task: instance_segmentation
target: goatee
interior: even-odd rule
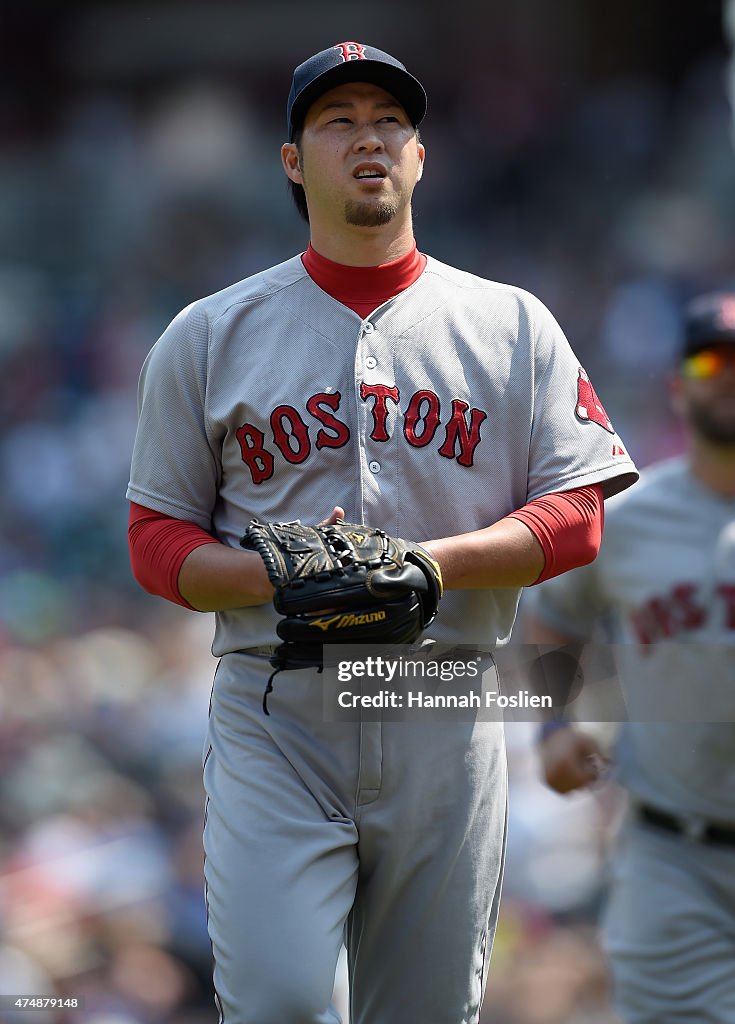
[[[376,227],[389,223],[395,216],[397,212],[396,206],[388,201],[382,201],[377,204],[348,200],[345,205],[345,220],[347,224],[366,227]]]

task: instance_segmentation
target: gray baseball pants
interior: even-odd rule
[[[337,958],[344,939],[348,952],[352,1024],[404,1024],[408,1020],[445,1024],[478,1024],[498,910],[506,829],[506,766],[502,722],[470,720],[396,721],[326,721],[322,704],[322,676],[309,669],[278,674],[269,702],[270,718],[262,713],[262,696],[270,670],[267,660],[240,652],[222,658],[214,680],[204,774],[208,802],[204,837],[208,919],[215,960],[214,982],[224,1024],[340,1024],[331,1002]],[[485,673],[486,688],[498,688],[494,669]]]
[[[614,1005],[624,1024],[735,1024],[735,848],[712,846],[630,821],[624,828],[614,863],[614,878],[603,924],[604,943],[611,961]]]

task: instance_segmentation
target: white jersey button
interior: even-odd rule
[[[374,460],[369,463],[369,468],[371,472],[376,474],[381,471],[381,464],[377,461]]]
[[[363,324],[363,331],[365,334],[369,334],[373,333],[374,329],[374,325],[369,321]]]
[[[377,367],[378,363],[377,359],[372,356],[368,356],[365,360],[365,366],[369,369],[373,369]]]

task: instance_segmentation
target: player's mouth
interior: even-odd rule
[[[359,164],[353,171],[353,177],[360,181],[379,184],[383,182],[387,176],[387,169],[381,164],[373,162]]]

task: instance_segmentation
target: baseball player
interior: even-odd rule
[[[735,293],[699,296],[686,310],[684,351],[673,385],[673,400],[686,425],[688,454],[647,469],[640,484],[609,504],[601,552],[594,563],[543,585],[536,593],[528,638],[540,644],[586,640],[602,617],[614,615],[623,689],[629,721],[621,728],[616,746],[616,776],[629,793],[630,808],[615,860],[613,884],[604,922],[605,941],[611,959],[616,1009],[627,1024],[649,1024],[676,1020],[725,1024],[735,1019],[735,670]],[[593,734],[558,721],[544,725],[539,748],[546,781],[559,792],[569,792],[596,779],[603,754]]]
[[[509,637],[521,588],[593,558],[600,543],[602,498],[632,484],[638,474],[557,323],[538,300],[520,289],[483,280],[420,253],[413,236],[411,200],[426,158],[417,128],[426,110],[425,90],[396,58],[364,43],[344,42],[316,54],[295,69],[287,106],[288,138],[280,154],[297,206],[311,226],[308,250],[188,307],[170,324],[145,361],[140,384],[140,412],[129,488],[131,557],[135,574],[145,589],[191,608],[217,612],[213,653],[220,659],[214,682],[204,769],[207,800],[205,835],[207,905],[219,1009],[225,1024],[332,1024],[340,1019],[329,1002],[343,938],[349,954],[352,1024],[403,1024],[407,1019],[449,1024],[478,1021],[497,914],[505,842],[506,782],[502,722],[476,721],[327,720],[318,668],[285,669],[268,688],[284,627],[275,607],[283,593],[270,582],[283,553],[272,547],[270,562],[239,544],[251,523],[298,522],[298,537],[329,536],[338,519],[377,528],[392,538],[392,548],[423,558],[443,599],[422,642],[475,645],[492,675],[492,648]]]

